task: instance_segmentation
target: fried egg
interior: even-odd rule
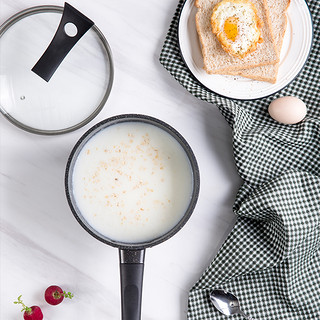
[[[248,0],[223,0],[214,7],[211,18],[212,31],[216,35],[224,50],[234,57],[243,58],[257,49],[257,44],[263,42],[261,35],[261,29],[263,24],[261,20],[258,16],[256,8],[253,3]]]

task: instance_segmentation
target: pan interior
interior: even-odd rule
[[[98,126],[83,138],[75,149],[70,162],[68,178],[68,192],[73,211],[79,222],[95,237],[114,246],[131,248],[151,246],[168,238],[180,229],[189,217],[193,209],[197,196],[198,191],[195,187],[195,176],[194,172],[197,168],[192,151],[184,140],[175,130],[159,121],[153,122],[150,117],[141,119],[124,117],[119,121],[107,121]]]

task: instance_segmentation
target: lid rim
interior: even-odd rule
[[[20,11],[9,18],[2,24],[0,26],[0,37],[1,37],[3,33],[7,31],[13,24],[24,18],[34,14],[46,12],[57,12],[62,13],[63,11],[63,7],[59,6],[49,5],[43,5],[39,6],[36,6],[25,9],[21,11]]]
[[[105,90],[105,92],[100,102],[94,111],[87,117],[78,123],[69,127],[61,129],[50,129],[50,130],[35,128],[27,125],[18,120],[13,117],[0,105],[0,112],[6,119],[17,127],[25,131],[36,134],[43,135],[57,135],[66,133],[74,131],[84,126],[94,119],[102,110],[110,94],[114,79],[114,66],[112,52],[109,44],[105,37],[98,27],[94,24],[91,28],[96,34],[101,43],[108,58],[109,66],[109,75],[108,84]],[[0,27],[0,38],[9,28],[22,19],[35,14],[53,12],[62,13],[64,8],[60,6],[50,5],[42,5],[40,6],[36,6],[25,9],[15,14],[6,20]]]

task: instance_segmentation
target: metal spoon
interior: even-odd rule
[[[219,311],[223,314],[228,316],[236,314],[240,314],[241,315],[245,318],[249,320],[253,320],[255,319],[247,315],[242,311],[241,311],[239,302],[237,298],[232,294],[220,289],[216,289],[211,291],[210,296],[211,301],[218,311]]]

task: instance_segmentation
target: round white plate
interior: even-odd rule
[[[215,93],[228,98],[243,100],[251,100],[265,97],[277,92],[287,86],[299,73],[302,69],[309,55],[311,49],[313,37],[313,28],[311,16],[308,6],[304,0],[292,0],[287,12],[288,22],[280,57],[280,64],[277,82],[273,84],[261,81],[256,81],[237,76],[213,75],[207,74],[203,68],[203,62],[200,44],[195,23],[195,16],[197,9],[194,5],[194,0],[186,0],[179,19],[178,35],[180,50],[183,58],[190,71],[197,80],[205,87]]]

